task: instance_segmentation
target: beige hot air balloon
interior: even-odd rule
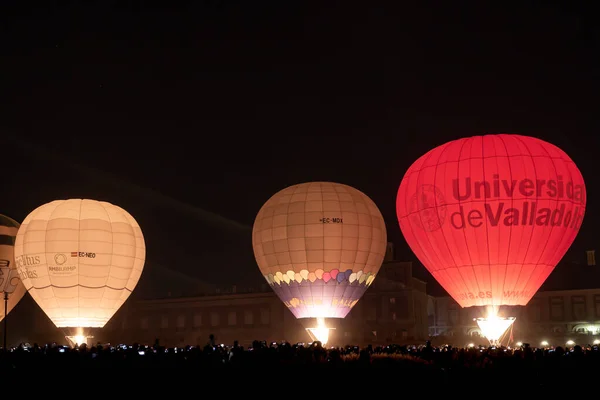
[[[387,244],[386,226],[380,210],[368,196],[357,189],[343,184],[328,182],[308,182],[288,187],[276,193],[261,207],[254,222],[252,240],[255,257],[260,271],[273,290],[295,316],[305,324],[313,324],[316,318],[316,326],[306,327],[312,338],[326,344],[329,338],[329,328],[324,319],[343,319],[357,303],[374,280],[383,262]]]
[[[15,245],[15,259],[22,281],[32,297],[58,328],[79,328],[77,335],[82,335],[81,328],[102,328],[123,304],[130,295],[139,281],[145,261],[145,243],[140,227],[133,217],[126,211],[110,203],[86,199],[55,200],[37,208],[26,217],[17,234]],[[77,337],[79,344],[85,339]]]
[[[13,219],[0,214],[0,291],[2,295],[2,300],[6,294],[9,300],[6,303],[6,315],[10,312],[23,297],[26,292],[24,285],[19,278],[14,259],[14,244],[20,224]],[[5,303],[0,308],[0,321],[4,319],[5,315]]]

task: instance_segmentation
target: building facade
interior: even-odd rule
[[[153,344],[156,340],[166,346],[205,345],[210,334],[214,334],[218,343],[231,344],[236,340],[246,347],[256,339],[271,342],[287,341],[293,343],[310,341],[305,320],[297,320],[266,284],[253,291],[231,288],[225,291],[193,281],[186,284],[196,287],[201,294],[190,296],[172,294],[169,289],[162,298],[146,299],[136,298],[137,290],[103,329],[85,332],[93,337],[92,342],[135,343]],[[434,286],[414,277],[412,263],[394,261],[391,244],[386,259],[373,283],[346,318],[327,320],[328,327],[336,328],[331,332],[329,345],[356,345],[417,344],[429,339],[435,344],[449,343],[459,347],[470,343],[487,344],[474,320],[487,311],[481,307],[461,308],[457,303]],[[528,304],[522,307],[502,307],[499,315],[516,317],[516,321],[504,339],[505,344],[512,336],[512,343],[521,342],[537,345],[545,341],[554,345],[564,344],[568,341],[585,344],[600,340],[600,269],[596,269],[594,252],[586,252],[587,264],[565,263],[559,265]],[[9,343],[65,341],[65,336],[76,333],[65,329],[57,329],[30,297],[26,295],[9,317]],[[427,289],[437,296],[427,295]],[[171,277],[179,282],[182,277]]]
[[[267,342],[279,342],[283,340],[293,343],[310,341],[304,321],[296,319],[268,286],[257,292],[237,293],[234,288],[228,292],[194,297],[170,298],[129,302],[122,308],[102,331],[103,341],[130,343],[135,342],[151,344],[156,340],[167,346],[202,345],[207,343],[210,334],[214,334],[217,343],[231,345],[235,339],[247,347],[254,340],[263,340]],[[333,330],[330,335],[329,345],[372,345],[421,341],[427,340],[428,331],[428,310],[432,310],[426,291],[426,283],[412,277],[412,263],[400,262],[385,262],[371,286],[345,319],[341,320],[334,319],[326,321]]]
[[[511,329],[507,331],[502,343],[506,345],[512,336],[512,344],[520,342],[538,346],[546,342],[550,345],[557,346],[572,342],[580,344],[595,344],[600,342],[600,270],[596,266],[595,251],[591,250],[585,252],[585,262],[564,261],[559,264],[526,306],[501,307],[498,315],[516,318]],[[486,309],[482,307],[461,308],[450,296],[438,296],[433,299],[433,310],[429,332],[430,336],[435,344],[449,343],[459,346],[467,344],[486,344],[487,340],[481,337],[481,332],[474,319],[485,316]]]
[[[503,344],[507,344],[512,332],[512,343],[522,342],[537,346],[546,341],[551,345],[565,345],[569,340],[579,344],[591,344],[600,339],[600,289],[579,289],[581,290],[539,291],[526,306],[501,307],[499,315],[509,317],[516,317],[513,327],[507,331]],[[485,339],[481,337],[481,332],[473,318],[484,317],[485,309],[481,307],[461,308],[451,297],[439,297],[434,299],[434,309],[433,322],[428,331],[435,344],[448,343],[460,346],[470,343],[479,344],[487,343]]]

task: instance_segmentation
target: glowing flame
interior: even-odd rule
[[[88,336],[84,334],[83,329],[84,328],[78,327],[76,330],[76,334],[71,336],[66,336],[67,340],[73,345],[71,346],[76,346],[84,344],[88,345],[87,344],[88,339],[94,337],[92,336]]]
[[[515,319],[511,317],[507,318],[497,316],[497,309],[490,307],[488,310],[488,316],[485,318],[477,318],[475,319],[483,335],[489,340],[491,344],[498,344],[499,340],[510,326],[514,323]]]
[[[331,328],[327,328],[325,324],[324,318],[317,318],[317,327],[313,328],[306,328],[313,341],[320,341],[324,346],[328,342],[329,336],[329,332]]]
[[[75,343],[79,345],[84,343],[86,342],[86,338],[82,335],[75,335],[74,337]]]

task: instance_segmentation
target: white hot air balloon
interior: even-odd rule
[[[86,199],[55,200],[39,207],[30,213],[22,223],[17,235],[15,245],[15,259],[22,281],[32,297],[58,328],[79,328],[77,335],[81,335],[82,328],[103,328],[130,295],[139,281],[145,261],[145,242],[139,225],[127,211],[110,203]],[[84,339],[79,337],[79,344]]]
[[[5,315],[5,305],[6,305],[6,315],[10,312],[22,298],[26,292],[26,290],[18,275],[18,271],[15,265],[14,258],[14,244],[20,224],[13,219],[0,214],[0,292],[2,292],[2,300],[6,295],[8,298],[7,302],[0,307],[0,321],[4,319]]]
[[[310,325],[315,318],[317,327],[306,327],[311,337],[326,344],[329,337],[329,331],[325,319],[343,319],[360,299],[375,278],[383,262],[387,245],[387,234],[384,220],[376,204],[365,194],[351,186],[330,182],[308,182],[288,187],[276,193],[262,206],[255,219],[252,238],[255,257],[261,273],[274,291],[296,318]]]

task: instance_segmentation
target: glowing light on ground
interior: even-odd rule
[[[477,318],[475,319],[482,333],[489,341],[491,345],[499,345],[502,337],[509,327],[514,323],[515,319],[514,317],[499,317],[497,314],[497,309],[493,307],[488,307],[488,316],[483,318]]]
[[[325,324],[324,318],[317,318],[317,327],[307,328],[307,331],[313,341],[320,341],[323,346],[326,345],[329,339],[330,330],[335,328],[327,328]]]
[[[94,336],[89,336],[85,334],[84,333],[83,328],[80,327],[76,329],[76,334],[74,335],[69,335],[65,336],[71,346],[75,347],[83,344],[88,345],[88,339],[94,338],[92,337]]]

